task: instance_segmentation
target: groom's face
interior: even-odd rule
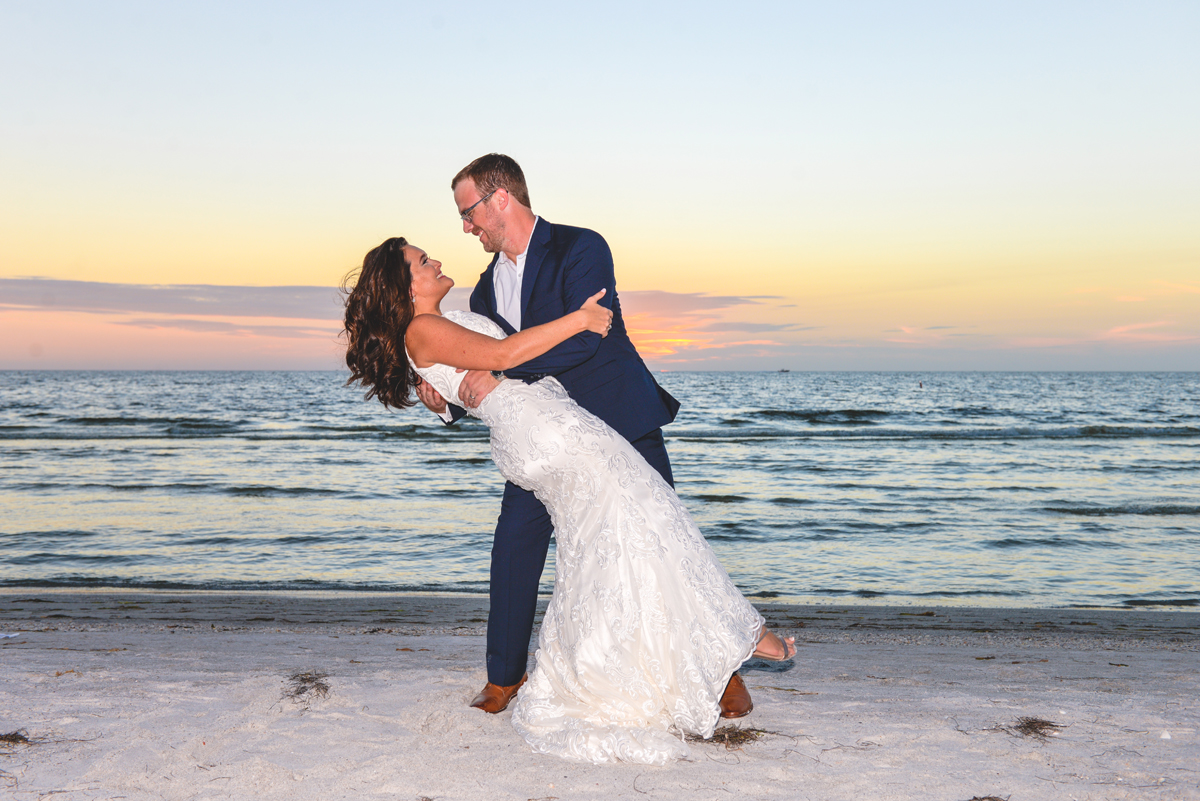
[[[496,253],[503,249],[505,228],[505,221],[494,206],[496,195],[494,194],[484,202],[479,203],[482,196],[476,188],[473,180],[466,179],[459,182],[454,188],[454,198],[460,215],[472,208],[469,219],[463,219],[463,231],[478,237],[485,252]]]

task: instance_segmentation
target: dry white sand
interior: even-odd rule
[[[975,799],[1200,799],[1198,614],[1099,610],[1011,610],[764,606],[770,621],[798,637],[800,656],[782,668],[753,662],[744,672],[756,710],[739,725],[771,732],[733,751],[716,744],[693,744],[691,758],[666,767],[582,765],[531,753],[509,726],[508,713],[490,717],[465,705],[483,683],[485,599],[390,595],[60,592],[24,589],[0,592],[0,631],[20,636],[0,639],[0,734],[20,730],[31,742],[0,745],[0,797],[19,799],[564,799]],[[328,694],[285,698],[289,675],[307,670],[327,673]],[[1063,727],[1043,739],[1013,730],[1021,717],[1043,718]]]

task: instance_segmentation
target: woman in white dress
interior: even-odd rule
[[[468,412],[489,425],[492,457],[506,479],[534,492],[551,514],[557,546],[555,587],[539,632],[536,665],[513,705],[512,725],[536,751],[596,763],[623,761],[659,764],[687,755],[682,735],[710,736],[719,720],[719,700],[731,676],[748,658],[787,659],[794,655],[794,638],[781,639],[766,629],[763,618],[737,590],[672,489],[628,442],[594,415],[578,406],[552,376],[531,384],[504,380]],[[597,303],[604,290],[591,297],[580,310],[505,338],[501,328],[484,316],[462,311],[441,312],[440,303],[454,283],[437,262],[401,238],[391,238],[369,253],[346,300],[345,328],[350,383],[358,382],[388,407],[408,407],[419,375],[446,398],[455,398],[464,373],[455,370],[504,370],[527,361],[583,330],[607,334],[612,312]]]

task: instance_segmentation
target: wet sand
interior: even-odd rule
[[[704,742],[691,745],[691,758],[665,767],[582,765],[531,753],[508,725],[508,713],[491,717],[465,706],[482,684],[487,598],[385,594],[67,591],[11,588],[0,592],[0,632],[18,636],[0,639],[0,734],[19,731],[30,742],[0,743],[0,795],[21,799],[332,799],[636,799],[657,798],[852,799],[1200,799],[1200,612],[759,605],[772,625],[796,636],[801,651],[791,663],[751,662],[743,670],[756,710],[737,725],[768,732],[735,750]],[[289,698],[289,677],[306,670],[324,675],[328,690]],[[1056,723],[1040,737],[1017,727],[1023,717]]]

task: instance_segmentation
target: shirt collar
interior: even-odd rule
[[[524,251],[518,255],[515,261],[511,260],[503,251],[500,252],[497,264],[498,267],[506,267],[520,273],[523,271],[530,244],[532,241],[533,233],[540,218],[535,216],[534,226],[531,230],[528,242]]]

